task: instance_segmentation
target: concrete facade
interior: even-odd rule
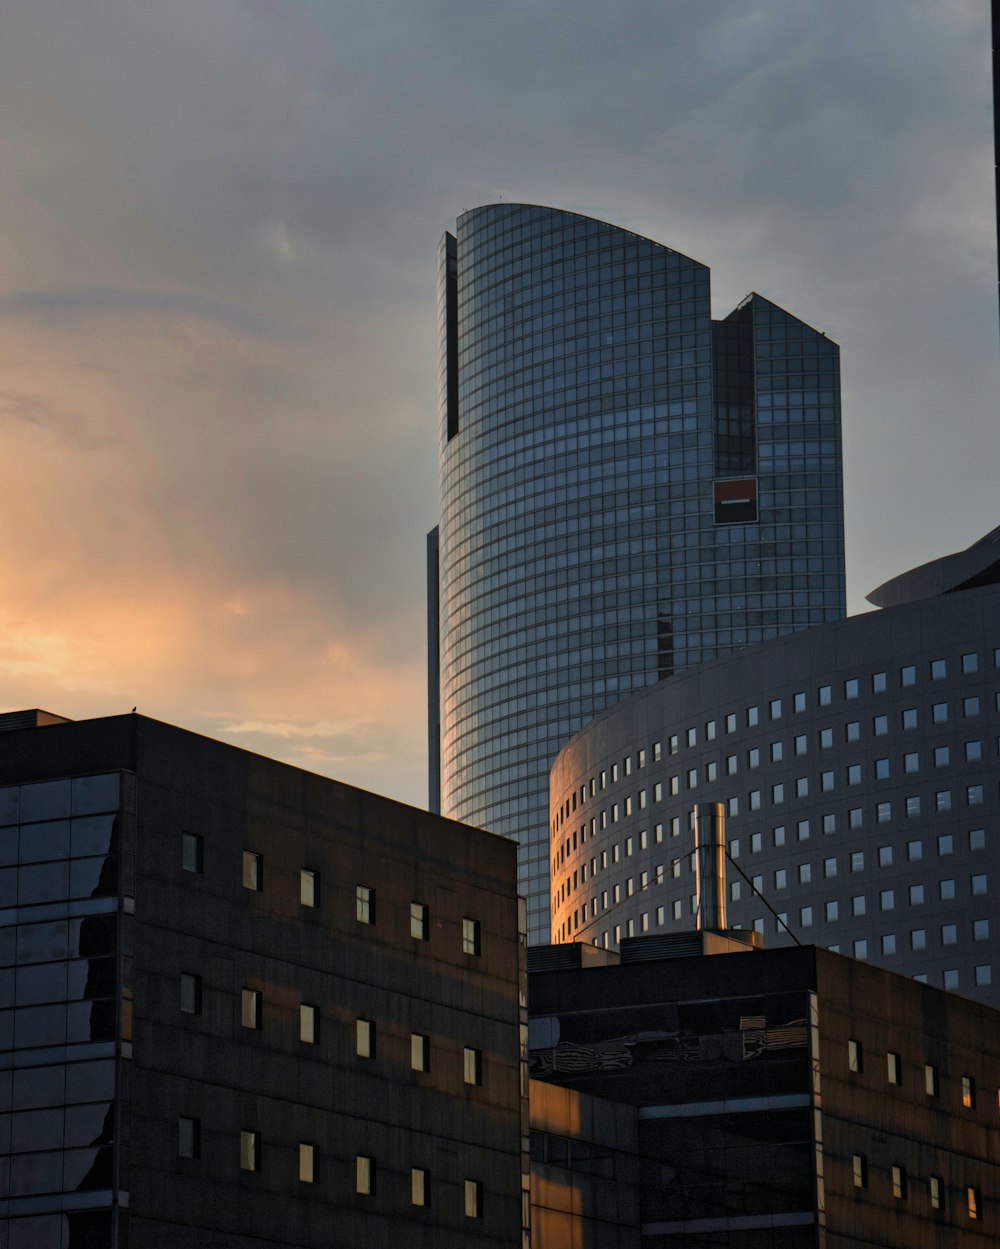
[[[626,936],[683,931],[694,923],[693,837],[689,815],[696,802],[722,802],[726,813],[729,924],[758,930],[768,946],[811,941],[986,1001],[1000,1003],[1000,908],[1000,818],[1000,586],[984,585],[885,609],[778,639],[660,683],[604,712],[564,748],[551,778],[552,919],[555,939],[596,942],[614,949]]]

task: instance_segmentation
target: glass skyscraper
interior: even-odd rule
[[[697,261],[628,231],[575,214],[536,206],[497,203],[466,212],[441,242],[439,256],[441,517],[429,549],[431,663],[430,734],[431,804],[445,815],[519,840],[521,888],[528,898],[531,941],[549,939],[548,772],[558,750],[594,715],[633,691],[746,645],[845,615],[838,346],[757,294],[719,323],[711,320],[709,270]]]

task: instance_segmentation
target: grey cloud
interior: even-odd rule
[[[289,338],[287,325],[271,322],[236,305],[224,303],[197,293],[84,285],[77,287],[16,291],[0,299],[0,315],[77,313],[84,312],[130,313],[139,312],[163,313],[191,317],[216,322],[238,331],[271,338]]]

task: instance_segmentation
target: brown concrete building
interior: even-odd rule
[[[520,1061],[524,985],[514,843],[134,714],[68,724],[27,714],[9,718],[0,743],[0,1241],[4,1249],[329,1249],[334,1246],[512,1249],[527,1242],[526,1078]]]
[[[703,957],[700,936],[681,939],[641,938],[623,944],[621,965],[581,966],[577,947],[546,947],[530,953],[538,969],[530,974],[534,1249],[853,1249],[859,1246],[946,1246],[953,1249],[996,1243],[1000,1230],[1000,1015],[995,1009],[812,946]],[[551,1087],[536,1097],[539,1081]]]

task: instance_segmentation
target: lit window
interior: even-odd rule
[[[316,1182],[316,1168],[315,1145],[308,1143],[300,1143],[298,1148],[299,1170],[299,1182],[311,1184]]]
[[[375,1161],[372,1157],[361,1155],[356,1155],[356,1179],[355,1190],[357,1194],[371,1196],[375,1191]]]
[[[961,1081],[962,1089],[962,1104],[964,1108],[971,1109],[975,1108],[976,1100],[975,1079],[970,1076],[963,1076]]]
[[[180,1011],[187,1014],[200,1015],[202,1011],[202,977],[192,973],[180,973]]]
[[[967,1186],[967,1210],[969,1219],[974,1221],[981,1219],[981,1200],[979,1188],[975,1186]]]
[[[194,1118],[181,1116],[178,1120],[178,1157],[186,1159],[198,1159],[200,1155],[200,1120]]]
[[[373,1020],[358,1017],[356,1021],[356,1055],[368,1059],[374,1058],[376,1054],[376,1026]]]
[[[849,1039],[848,1044],[848,1055],[849,1069],[851,1072],[859,1074],[863,1072],[863,1047],[860,1041],[853,1039]]]
[[[309,869],[300,869],[300,902],[303,907],[316,908],[319,904],[319,872]]]
[[[243,988],[241,994],[241,1023],[244,1028],[251,1029],[259,1029],[261,1025],[261,991]]]
[[[940,1176],[929,1176],[929,1184],[930,1204],[932,1209],[939,1210],[943,1208],[943,1182]]]
[[[240,1134],[240,1170],[256,1172],[260,1170],[260,1132],[253,1130],[242,1130]]]
[[[374,925],[376,921],[376,889],[363,885],[356,885],[356,918],[358,922],[368,925]]]
[[[317,1008],[313,1005],[302,1003],[300,1007],[299,1017],[300,1027],[300,1041],[309,1044],[314,1044],[318,1042],[318,1019]]]
[[[196,874],[203,874],[203,839],[201,835],[188,832],[182,832],[182,870]]]
[[[253,891],[261,891],[263,887],[263,868],[262,855],[253,851],[243,850],[242,855],[242,879],[244,888]]]
[[[886,1056],[887,1060],[887,1077],[890,1084],[897,1085],[901,1085],[901,1058],[898,1053],[888,1052]]]
[[[481,952],[481,929],[479,920],[466,917],[463,920],[463,953],[468,955],[479,956]]]
[[[430,1037],[424,1034],[411,1033],[411,1070],[425,1072],[429,1071],[430,1061]]]
[[[410,927],[411,937],[416,940],[429,940],[429,909],[427,905],[417,902],[410,902]]]
[[[464,1084],[478,1086],[482,1085],[482,1054],[480,1050],[472,1047],[464,1047]]]
[[[925,1064],[925,1091],[927,1095],[935,1097],[939,1095],[939,1075],[938,1068],[932,1064]]]
[[[419,1168],[411,1168],[411,1202],[412,1206],[425,1207],[430,1205],[430,1175],[427,1170]]]
[[[466,1217],[476,1219],[482,1218],[483,1186],[481,1180],[465,1179],[464,1184],[464,1205]]]
[[[854,1154],[852,1158],[853,1181],[854,1187],[860,1189],[867,1188],[868,1184],[867,1163],[864,1155]]]
[[[905,1200],[907,1195],[907,1181],[905,1168],[899,1165],[892,1165],[891,1170],[892,1196],[898,1200]]]

